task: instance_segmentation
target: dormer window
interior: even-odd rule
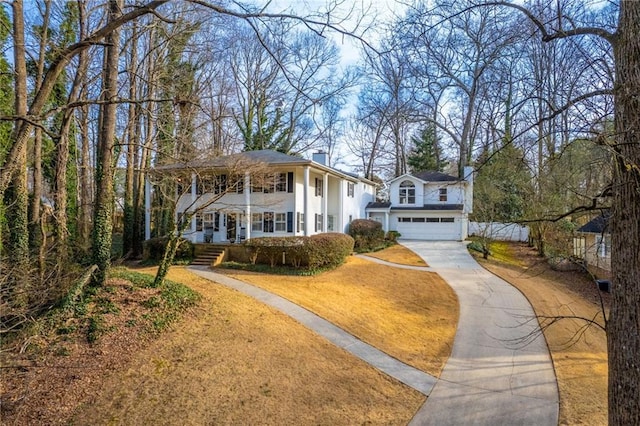
[[[399,204],[415,204],[415,186],[413,182],[407,180],[402,182],[401,181],[399,192]]]
[[[446,202],[447,200],[447,188],[440,188],[439,191],[439,201],[442,202]]]

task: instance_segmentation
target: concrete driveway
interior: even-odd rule
[[[482,268],[468,253],[465,244],[458,242],[434,242],[403,240],[399,242],[421,256],[456,292],[460,305],[460,318],[451,355],[427,401],[412,420],[411,425],[557,425],[559,406],[557,383],[546,342],[541,334],[531,306],[524,296],[514,287]]]

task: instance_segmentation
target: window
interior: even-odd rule
[[[210,193],[214,192],[214,188],[216,187],[216,180],[214,176],[198,176],[196,180],[196,189],[197,195],[201,195],[206,193]]]
[[[440,222],[440,218],[432,218],[428,217],[427,219],[426,217],[426,222],[429,223],[438,223]]]
[[[275,191],[278,192],[287,192],[287,173],[276,173],[275,178]]]
[[[304,213],[297,212],[297,232],[303,232],[304,230]]]
[[[275,231],[278,232],[286,232],[287,228],[287,217],[286,213],[276,213],[275,216]]]
[[[213,231],[214,227],[214,213],[204,213],[203,216],[203,225],[202,225],[205,232],[208,230]]]
[[[262,231],[263,229],[263,218],[261,213],[253,213],[252,215],[252,219],[251,230],[254,231]]]
[[[264,179],[265,181],[264,176],[258,176],[256,175],[251,177],[251,193],[259,193],[264,192],[263,185]]]
[[[450,217],[446,218],[440,218],[440,222],[443,223],[453,223],[455,222],[454,218]]]
[[[409,217],[399,217],[398,220],[398,222],[411,222],[411,218]]]
[[[331,215],[328,215],[327,218],[327,231],[335,231],[335,216]]]
[[[222,194],[226,192],[227,188],[227,175],[221,175],[216,178],[216,185],[214,189],[214,193],[217,194]]]
[[[316,214],[315,217],[315,232],[322,232],[323,228],[323,218],[322,214]]]
[[[400,204],[415,204],[415,185],[410,181],[403,181],[400,185],[399,195],[401,200],[399,200]]]
[[[439,201],[444,202],[448,201],[447,200],[447,188],[440,188],[439,191]]]
[[[348,182],[347,185],[347,196],[350,197],[354,197],[354,192],[355,184],[351,182]]]
[[[195,215],[196,225],[196,230],[197,232],[201,232],[203,229],[203,218],[202,214],[198,213]]]
[[[611,239],[610,235],[596,235],[596,243],[597,255],[600,257],[606,257],[610,256],[611,250]]]
[[[315,178],[315,196],[323,197],[323,180],[320,178]]]
[[[423,223],[425,222],[425,218],[421,217],[414,217],[413,219],[412,217],[412,222],[417,223]]]
[[[265,212],[263,215],[263,232],[267,233],[271,233],[274,232],[274,213],[272,212]]]
[[[232,185],[236,187],[235,188],[236,193],[241,194],[243,193],[244,189],[244,177],[242,176],[235,176]]]

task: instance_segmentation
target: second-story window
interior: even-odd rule
[[[439,201],[444,202],[448,201],[447,200],[447,188],[440,188],[439,191]]]
[[[275,178],[275,191],[278,192],[287,192],[287,173],[276,173]]]
[[[323,179],[319,178],[315,178],[315,196],[323,197]]]
[[[350,197],[354,197],[354,192],[355,184],[352,182],[348,182],[347,185],[347,196]]]
[[[400,183],[399,196],[399,204],[415,204],[415,186],[413,182],[409,181],[404,181]]]

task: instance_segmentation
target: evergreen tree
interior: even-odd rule
[[[449,163],[443,159],[436,132],[435,126],[431,125],[423,129],[419,134],[411,138],[413,148],[407,159],[410,170],[414,173],[427,170],[436,171],[442,171]]]

